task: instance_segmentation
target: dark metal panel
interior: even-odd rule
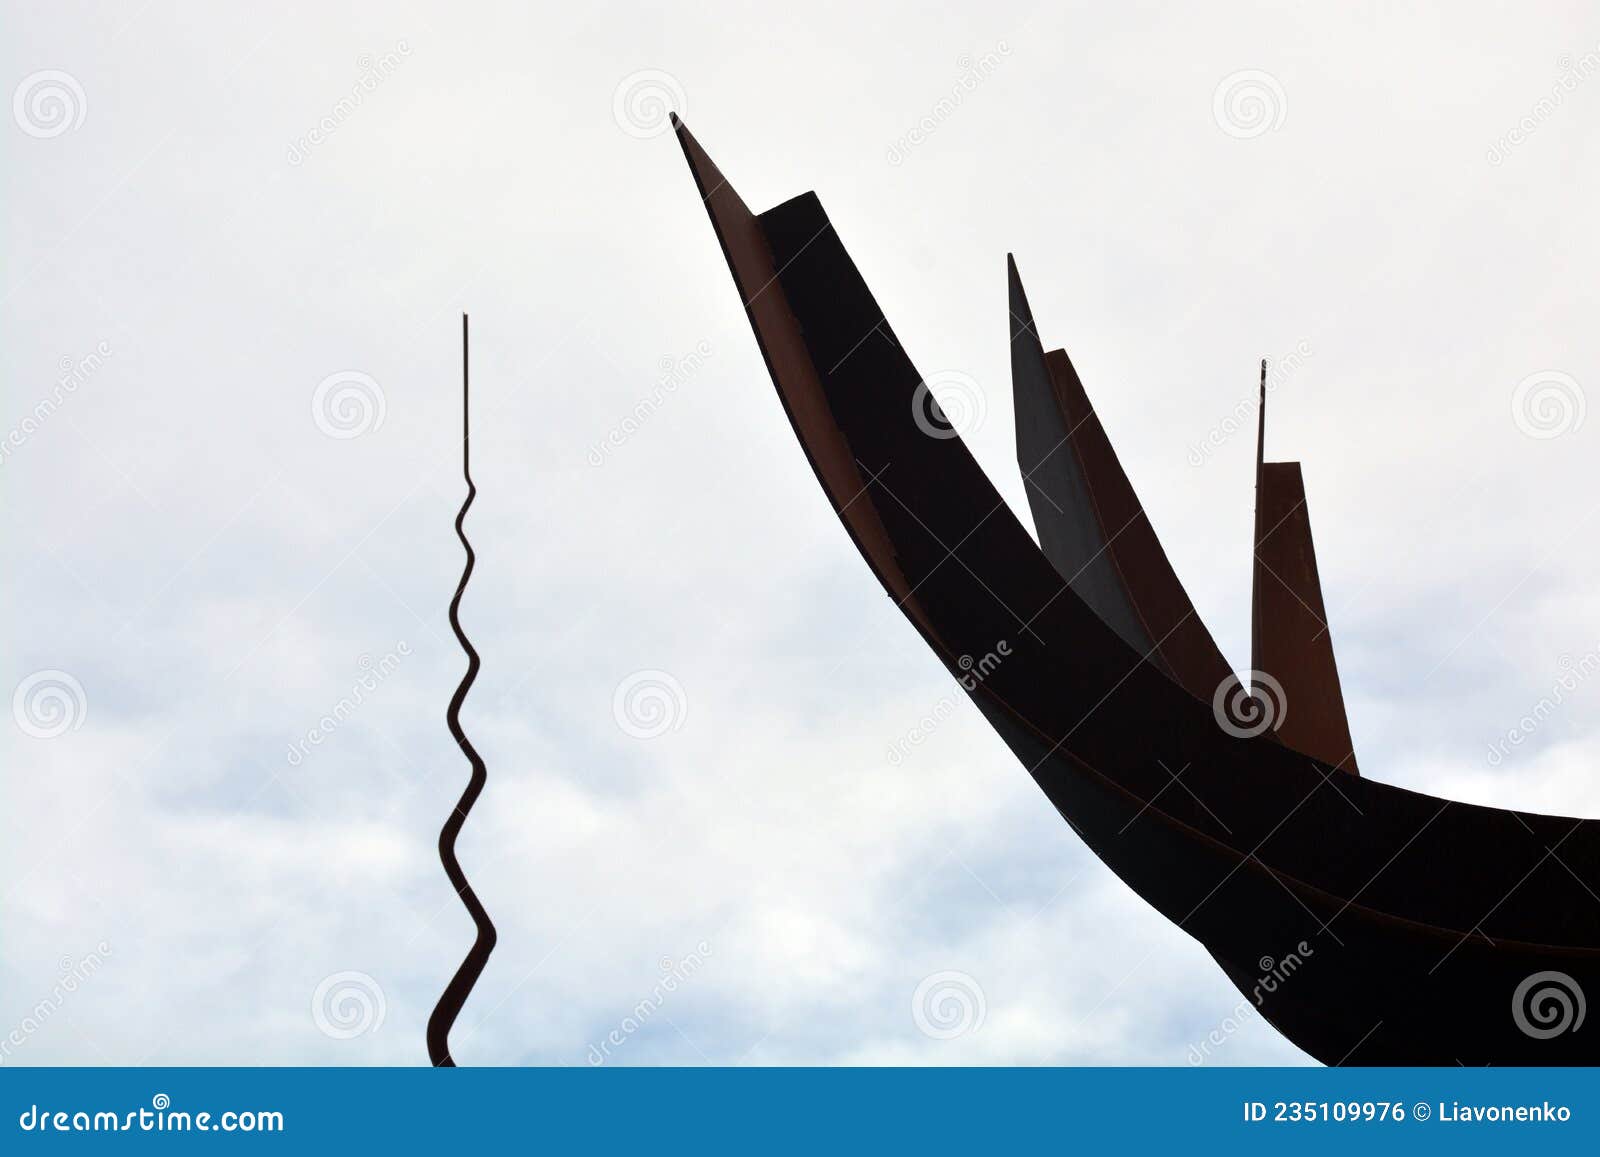
[[[1132,486],[1065,350],[1058,350],[1046,355],[1057,395],[1072,431],[1072,443],[1089,488],[1090,500],[1108,540],[1110,555],[1149,634],[1158,641],[1160,652],[1179,684],[1207,703],[1234,674],[1179,580]]]
[[[1132,600],[1107,544],[1113,549],[1120,525],[1108,531],[1099,518],[1073,440],[1073,425],[1064,413],[1014,260],[1007,256],[1010,321],[1010,346],[1017,457],[1041,549],[1069,585],[1124,641],[1165,668],[1170,668]]]

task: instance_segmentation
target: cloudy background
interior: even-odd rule
[[[5,1063],[425,1063],[422,1025],[473,933],[435,860],[437,830],[468,775],[441,716],[465,663],[444,620],[457,575],[459,312],[473,315],[477,569],[462,616],[485,661],[462,718],[492,776],[459,848],[501,941],[453,1039],[463,1063],[585,1065],[614,1031],[605,1063],[1186,1063],[1240,1000],[1199,946],[1144,905],[1086,852],[870,578],[795,446],[658,97],[672,101],[755,209],[815,187],[919,367],[975,381],[969,442],[1015,509],[1026,512],[1012,448],[1003,256],[1016,252],[1046,344],[1067,345],[1199,610],[1234,663],[1247,664],[1254,361],[1299,353],[1274,389],[1268,452],[1303,460],[1327,601],[1362,771],[1448,797],[1596,817],[1597,680],[1585,675],[1600,646],[1593,392],[1600,384],[1594,286],[1600,262],[1600,24],[1589,4],[1330,13],[1324,5],[921,5],[585,5],[309,4],[266,10],[154,0],[124,5],[7,3],[0,75],[13,100],[3,139],[4,691],[21,691],[0,743],[0,1027]],[[1247,1016],[1205,1063],[1305,1063],[1271,1028]],[[1532,729],[1518,723],[1564,679],[1573,685]],[[359,706],[324,722],[364,678]]]

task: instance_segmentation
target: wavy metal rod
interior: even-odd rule
[[[476,493],[470,474],[468,315],[462,314],[463,474],[468,492],[455,521],[455,530],[466,552],[466,563],[448,611],[449,624],[468,659],[468,667],[446,710],[447,727],[471,763],[471,779],[456,806],[444,824],[439,837],[439,855],[446,874],[478,929],[475,941],[439,999],[429,1019],[426,1035],[431,1064],[436,1067],[455,1067],[448,1043],[449,1032],[483,970],[498,938],[487,911],[477,897],[457,859],[454,845],[469,813],[488,781],[485,763],[465,735],[459,720],[459,711],[480,669],[480,657],[462,630],[457,612],[475,564],[475,555],[462,526]]]

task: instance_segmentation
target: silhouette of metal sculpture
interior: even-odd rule
[[[1252,668],[1261,680],[1268,680],[1280,703],[1293,703],[1297,710],[1278,719],[1275,732],[1281,741],[1338,769],[1358,773],[1320,585],[1300,462],[1265,462],[1266,362],[1262,362],[1258,418],[1255,539],[1252,579]],[[1264,697],[1261,710],[1270,709]]]
[[[487,783],[486,765],[463,731],[458,713],[480,669],[480,657],[462,629],[457,613],[475,564],[475,554],[464,532],[465,517],[477,492],[470,474],[468,316],[462,315],[462,409],[463,419],[462,466],[468,492],[455,520],[455,530],[467,556],[459,582],[448,609],[448,621],[468,660],[468,666],[446,709],[447,729],[467,757],[471,770],[468,785],[441,829],[438,845],[442,866],[477,929],[474,942],[436,1004],[426,1027],[426,1041],[431,1063],[436,1067],[455,1067],[448,1040],[450,1030],[487,963],[497,941],[497,932],[486,910],[472,888],[455,852],[456,841],[472,808]]]
[[[1071,588],[1126,641],[1198,698],[1208,699],[1232,672],[1174,572],[1064,350],[1044,352],[1014,259],[1008,258],[1013,388],[1018,460],[1042,550]]]
[[[1600,1033],[1583,1030],[1585,993],[1600,990],[1600,822],[1475,806],[1422,795],[1356,775],[1332,653],[1322,605],[1298,465],[1262,464],[1254,597],[1254,701],[1245,695],[1178,582],[1064,352],[1044,355],[1013,264],[1010,273],[1018,449],[1043,547],[1036,546],[953,430],[927,435],[926,388],[812,192],[755,215],[676,118],[681,144],[787,416],[837,516],[886,591],[1082,839],[1133,890],[1203,945],[1275,1028],[1326,1064],[1591,1064],[1600,1061]],[[1225,712],[1239,701],[1255,705],[1253,726]],[[998,653],[1005,658],[974,673],[972,657]],[[1281,684],[1287,704],[1263,696],[1268,680]],[[1273,963],[1295,953],[1299,964],[1287,977]],[[1305,621],[1284,607],[1303,600]],[[1303,719],[1302,729],[1268,725]]]

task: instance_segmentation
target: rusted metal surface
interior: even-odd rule
[[[1350,774],[1359,774],[1321,588],[1300,462],[1264,462],[1265,368],[1258,421],[1257,486],[1252,592],[1252,663],[1260,709],[1273,718],[1276,734],[1284,744]]]
[[[690,168],[786,412],[824,489],[854,540],[880,573],[891,576],[891,592],[910,614],[918,610],[908,583],[894,581],[893,549],[871,503],[857,504],[850,499],[864,492],[866,481],[832,418],[798,324],[781,289],[767,238],[758,220],[674,113],[672,120]]]
[[[918,375],[813,194],[751,217],[681,126],[680,136],[794,430],[823,487],[867,563],[925,641],[1085,843],[1136,892],[1204,946],[1267,1019],[1307,1052],[1329,1063],[1596,1063],[1600,1034],[1578,1032],[1537,1040],[1517,1028],[1508,1006],[1519,983],[1535,972],[1558,969],[1590,992],[1600,991],[1600,923],[1593,918],[1593,895],[1600,886],[1600,823],[1459,804],[1336,772],[1334,766],[1262,736],[1244,737],[1118,634],[1068,585],[1006,506],[959,438],[928,437],[914,422]],[[1264,993],[1253,987],[1264,965],[1303,944],[1315,951],[1290,982]]]

